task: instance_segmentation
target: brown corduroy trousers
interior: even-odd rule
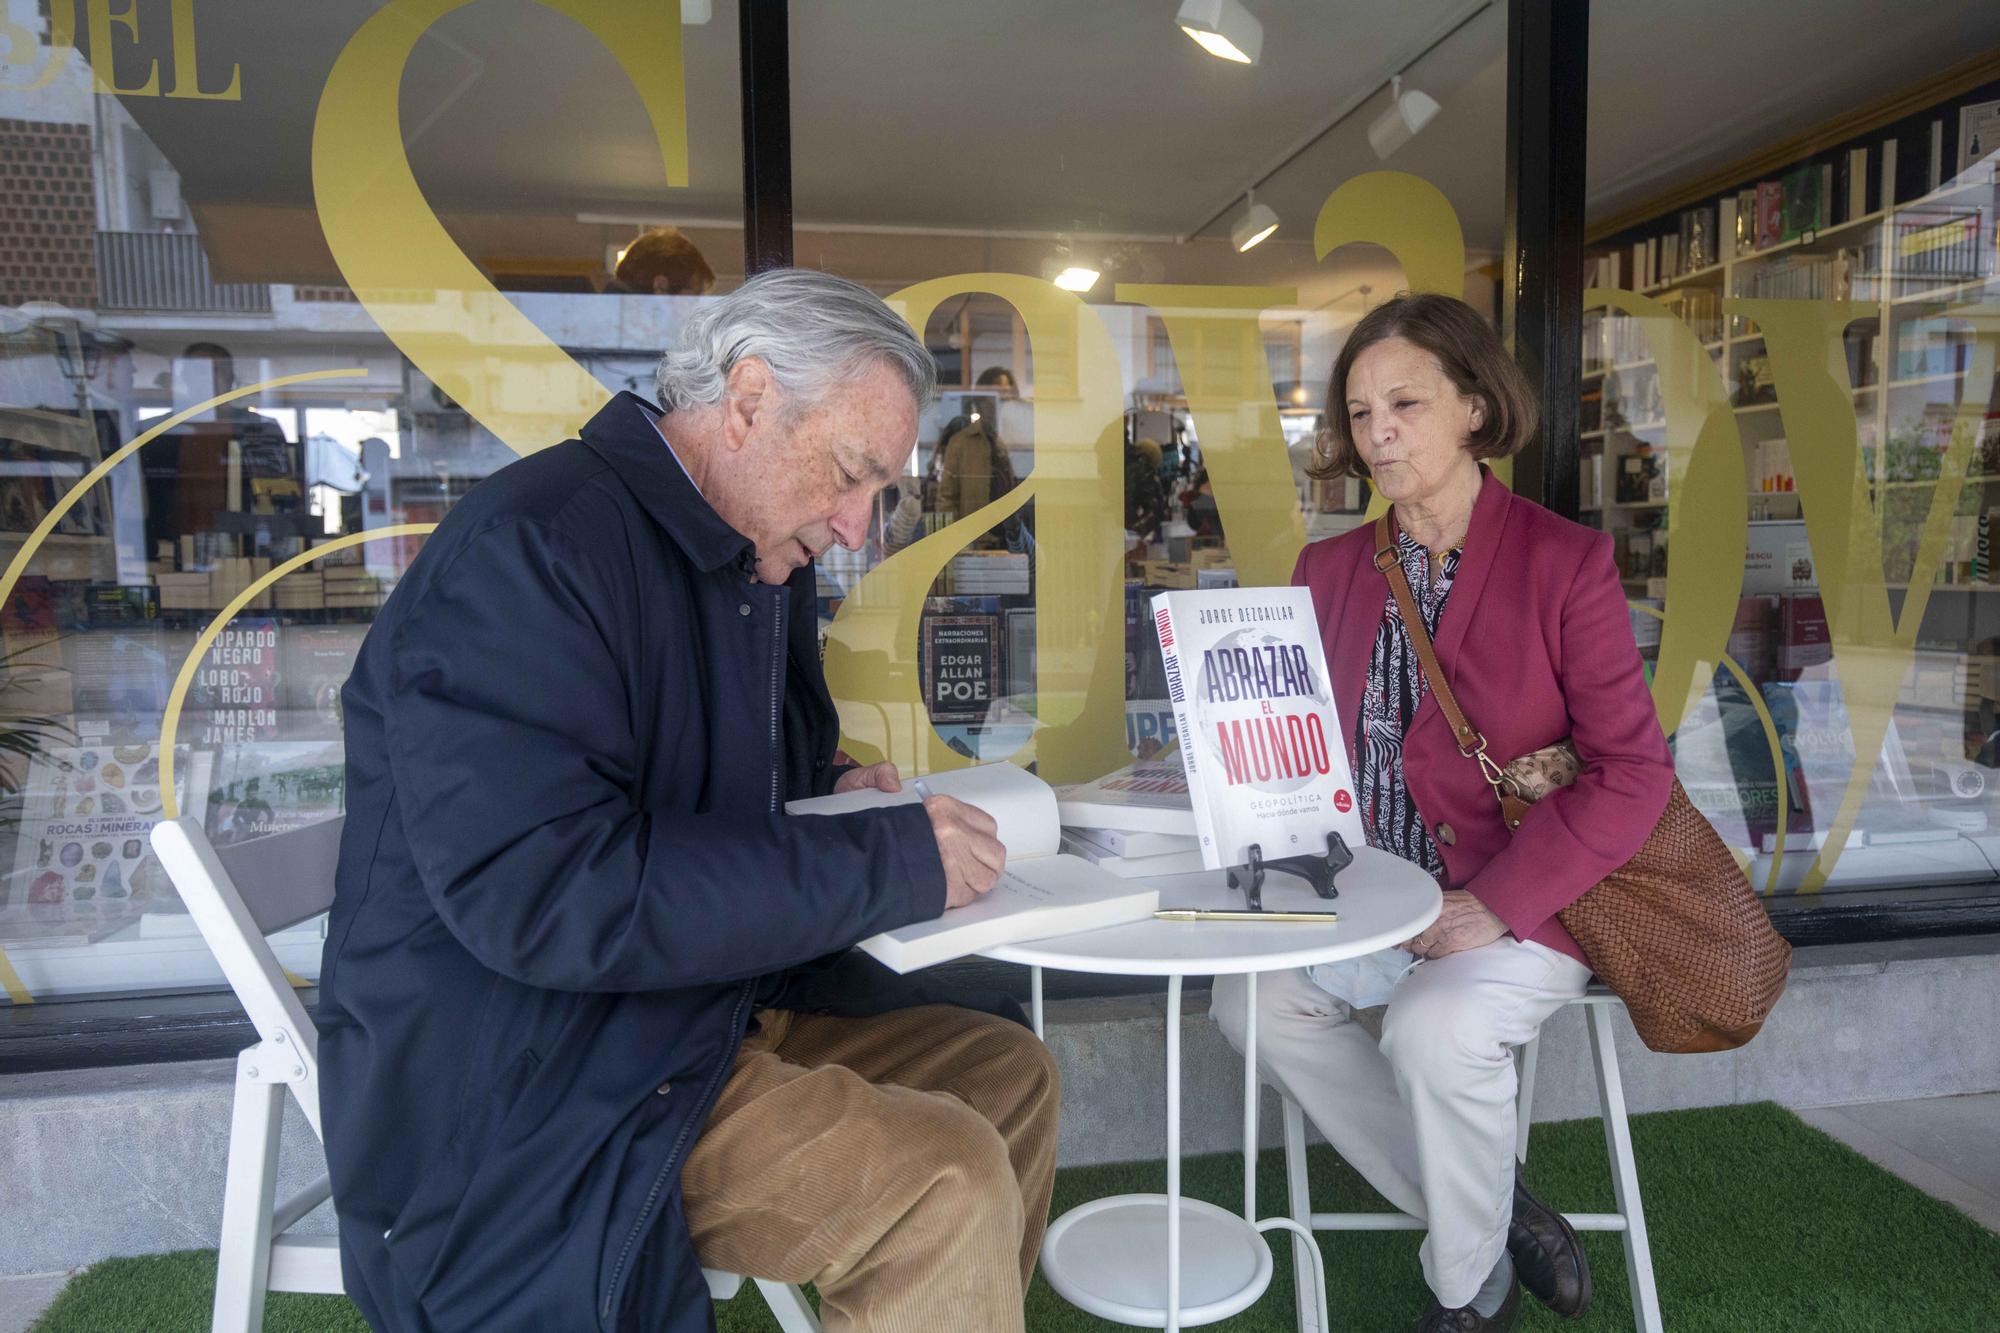
[[[682,1172],[683,1205],[703,1265],[754,1277],[817,1285],[825,1329],[899,1333],[1022,1330],[1023,1300],[1046,1223],[1054,1175],[1059,1079],[1043,1043],[1015,1022],[950,1006],[924,1006],[866,1019],[762,1011]]]

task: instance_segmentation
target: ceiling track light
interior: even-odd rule
[[[1054,253],[1043,263],[1043,276],[1061,289],[1084,295],[1094,288],[1101,276],[1101,269],[1074,255],[1068,237],[1058,237]]]
[[[1256,202],[1253,190],[1246,192],[1246,207],[1231,229],[1231,242],[1239,253],[1248,251],[1272,235],[1279,226],[1279,218],[1271,206]]]
[[[1256,64],[1260,56],[1263,42],[1262,24],[1237,0],[1183,0],[1176,16],[1177,26],[1208,53],[1226,61],[1242,64]]]
[[[1419,132],[1440,111],[1440,104],[1429,95],[1417,90],[1403,91],[1401,73],[1391,77],[1391,104],[1374,118],[1367,132],[1370,144],[1379,159],[1386,160]]]
[[[1063,268],[1053,280],[1056,286],[1065,290],[1080,294],[1089,292],[1097,283],[1101,275],[1100,270],[1084,265],[1071,265]]]

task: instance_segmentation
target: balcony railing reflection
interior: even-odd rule
[[[215,282],[198,235],[181,233],[98,232],[99,303],[104,310],[263,314],[271,311],[270,289],[267,284]]]

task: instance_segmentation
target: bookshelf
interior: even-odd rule
[[[1908,589],[1908,556],[1893,536],[1922,523],[1940,456],[1960,425],[1960,401],[1981,405],[1969,418],[1979,431],[1947,565],[1936,586],[1974,594],[2000,593],[2000,571],[1968,569],[1975,543],[1967,534],[2000,500],[2000,383],[1969,383],[1973,331],[1950,317],[1955,308],[2000,301],[1995,225],[2000,199],[1993,159],[1940,189],[1865,212],[1858,204],[1893,192],[1894,154],[1886,167],[1867,150],[1851,150],[1847,171],[1872,173],[1842,180],[1851,217],[1759,246],[1757,224],[1737,231],[1733,205],[1755,194],[1746,190],[1701,210],[1694,244],[1721,251],[1722,258],[1650,282],[1632,283],[1662,266],[1663,236],[1593,252],[1586,266],[1586,284],[1634,289],[1664,304],[1692,328],[1727,385],[1746,457],[1752,521],[1796,521],[1800,514],[1784,427],[1758,328],[1723,305],[1734,298],[1848,300],[1858,309],[1844,339],[1861,452],[1884,533],[1890,588]],[[1672,500],[1666,493],[1657,369],[1636,319],[1604,309],[1585,315],[1581,432],[1583,520],[1618,535],[1622,571],[1633,586],[1666,574],[1665,519]],[[1817,202],[1804,210],[1814,221],[1831,213],[1829,166]],[[1685,213],[1679,236],[1691,235]]]

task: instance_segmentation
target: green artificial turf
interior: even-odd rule
[[[2000,1238],[1868,1162],[1776,1106],[1756,1105],[1636,1117],[1633,1128],[1664,1320],[1674,1333],[1708,1330],[1808,1330],[1825,1333],[2000,1329]],[[73,1279],[35,1328],[36,1333],[193,1332],[208,1328],[214,1253],[194,1252],[101,1262]],[[1417,1233],[1346,1233],[1321,1236],[1331,1278],[1334,1327],[1344,1333],[1407,1329],[1428,1300],[1417,1265]],[[1594,1120],[1536,1127],[1527,1175],[1538,1194],[1572,1212],[1614,1209],[1600,1125]],[[1528,1302],[1522,1329],[1612,1330],[1633,1328],[1619,1236],[1587,1235],[1598,1301],[1586,1320],[1570,1325]],[[277,1294],[270,1297],[265,1328],[290,1333],[365,1333],[365,1325],[345,1298]],[[1163,1189],[1164,1165],[1142,1164],[1064,1170],[1056,1185],[1056,1213],[1097,1196]],[[1273,1232],[1276,1274],[1259,1303],[1219,1328],[1276,1332],[1293,1328],[1291,1250],[1287,1233]],[[1324,1212],[1384,1206],[1344,1164],[1319,1147],[1312,1159],[1314,1206]],[[1188,1194],[1234,1209],[1240,1205],[1240,1159],[1226,1154],[1187,1160],[1183,1176]],[[1117,1328],[1070,1308],[1038,1278],[1029,1300],[1027,1325],[1039,1333]],[[760,1297],[748,1288],[716,1313],[723,1333],[776,1330]],[[1260,1162],[1260,1203],[1266,1216],[1284,1206],[1282,1157],[1273,1151]]]

